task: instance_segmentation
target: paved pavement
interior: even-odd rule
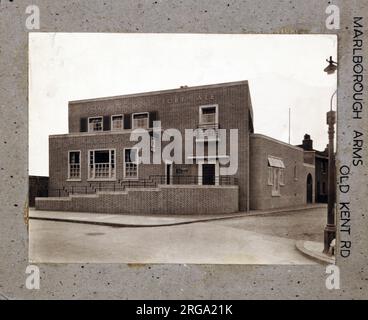
[[[102,225],[133,226],[158,226],[183,224],[201,221],[231,219],[238,217],[260,215],[267,215],[279,213],[281,209],[265,210],[256,210],[248,212],[240,212],[232,214],[218,215],[183,215],[165,216],[161,215],[153,216],[148,216],[128,214],[113,214],[95,213],[75,212],[53,211],[48,211],[36,210],[33,208],[29,208],[29,216],[34,219],[40,219],[66,222],[71,221],[82,223],[88,223]],[[282,210],[285,212],[295,211],[325,207],[325,205],[317,204],[300,207],[296,207],[292,209]]]
[[[328,264],[335,264],[335,256],[330,254],[332,253],[330,252],[327,254],[323,252],[324,247],[324,243],[322,242],[308,241],[300,240],[296,242],[296,248],[305,255],[310,258],[314,259],[319,262],[321,263]]]
[[[249,216],[234,217],[227,219],[201,222],[192,221],[188,224],[183,224],[167,226],[118,227],[68,222],[30,219],[29,257],[32,263],[108,263],[165,263],[210,264],[315,264],[316,262],[306,257],[295,248],[295,240],[322,241],[326,207],[319,208]],[[171,223],[175,221],[182,222],[191,217],[136,217],[124,216],[125,222],[150,221],[150,223]],[[75,214],[79,219],[81,214]],[[104,215],[106,220],[108,215]]]

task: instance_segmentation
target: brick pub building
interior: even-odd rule
[[[253,127],[253,114],[248,81],[227,83],[192,87],[183,87],[176,89],[69,102],[69,133],[49,136],[49,184],[48,197],[36,198],[36,209],[90,212],[153,214],[217,214],[262,209],[289,207],[314,202],[315,164],[309,161],[304,149],[255,133]],[[159,164],[147,164],[139,162],[140,150],[134,149],[135,141],[130,141],[132,130],[139,128],[146,128],[151,134],[151,158],[156,150],[157,141],[152,129],[154,121],[160,121],[162,130],[174,128],[180,131],[184,137],[185,129],[212,129],[211,134],[204,137],[194,137],[193,152],[189,157],[183,152],[181,164],[165,159]],[[214,157],[206,154],[208,143],[219,143],[218,129],[238,129],[238,161],[236,174],[221,176],[222,160],[230,158],[230,135],[226,134],[226,149]],[[196,148],[197,143],[204,143],[205,153],[199,156]],[[162,142],[162,147],[170,142]]]

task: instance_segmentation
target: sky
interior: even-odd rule
[[[56,33],[29,33],[29,174],[48,176],[48,136],[54,134],[64,134],[68,132],[68,101],[178,88],[183,85],[193,86],[245,80],[249,81],[254,117],[254,128],[256,133],[261,133],[285,142],[289,140],[289,108],[291,112],[291,129],[290,142],[295,145],[300,144],[305,133],[311,134],[315,149],[324,150],[328,141],[326,119],[326,113],[330,107],[330,98],[336,89],[337,75],[327,75],[323,70],[327,65],[326,59],[330,56],[337,60],[337,37],[333,35],[268,35],[192,34]]]

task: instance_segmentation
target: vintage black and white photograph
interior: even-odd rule
[[[299,265],[333,263],[336,237],[335,196],[336,111],[337,101],[337,37],[333,35],[185,34],[50,33],[29,33],[29,261],[36,263],[149,263]]]

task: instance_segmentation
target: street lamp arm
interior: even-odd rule
[[[333,98],[337,93],[337,88],[331,96],[330,103],[330,110],[331,112],[333,108],[332,107]]]

